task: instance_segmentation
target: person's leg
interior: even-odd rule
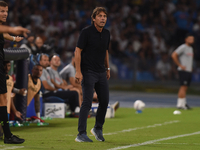
[[[178,96],[180,98],[185,98],[186,97],[186,93],[188,88],[186,85],[182,85],[182,87],[181,85],[179,89]]]
[[[106,77],[106,73],[100,73],[100,77],[98,82],[95,85],[95,89],[98,97],[99,105],[96,116],[96,122],[94,127],[98,130],[102,130],[103,125],[105,121],[105,116],[107,111],[107,107],[109,102],[109,91],[108,82]]]
[[[39,119],[40,117],[40,98],[39,94],[36,94],[34,97],[34,103],[36,115]]]
[[[82,96],[79,89],[74,87],[69,90],[71,91],[76,91],[78,93],[79,101],[79,107],[81,107],[82,101]]]
[[[182,87],[181,85],[179,89],[178,96],[177,107],[180,108],[184,108],[186,103],[186,94],[188,87],[184,85],[182,85]]]
[[[51,96],[55,96],[60,98],[66,101],[64,102],[70,105],[70,107],[71,111],[75,112],[74,111],[77,106],[79,106],[79,102],[78,93],[75,91],[57,91],[55,92],[50,92],[43,95],[43,99],[44,98]]]
[[[179,71],[180,89],[179,87],[178,95],[177,104],[177,108],[186,109],[186,95],[189,84],[190,86],[191,78],[191,73],[183,71]]]
[[[83,94],[83,100],[81,108],[79,117],[78,130],[80,135],[82,134],[86,134],[87,132],[86,133],[87,124],[87,120],[88,114],[91,108],[93,97],[93,92],[95,83],[98,81],[98,73],[97,73],[90,71],[85,71],[87,72],[83,72],[82,90]]]
[[[6,138],[10,138],[12,134],[11,133],[9,126],[8,118],[7,107],[7,98],[6,100],[7,93],[3,93],[5,94],[0,94],[0,115],[1,113],[0,118],[0,122],[4,132],[4,134]]]

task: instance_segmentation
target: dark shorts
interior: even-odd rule
[[[178,71],[179,75],[180,86],[181,85],[190,86],[191,81],[192,77],[192,73],[190,72],[182,71]]]
[[[7,93],[6,78],[6,74],[4,68],[3,61],[4,60],[0,59],[0,94],[4,94]]]

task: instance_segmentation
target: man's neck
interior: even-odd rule
[[[58,68],[52,65],[50,66],[53,70],[57,71]]]
[[[33,81],[36,82],[37,82],[37,79],[39,78],[34,77],[31,75]]]
[[[94,24],[95,28],[100,32],[102,32],[103,28],[104,27],[99,27],[95,22]]]
[[[190,47],[190,46],[192,46],[187,43],[185,43],[186,45]]]

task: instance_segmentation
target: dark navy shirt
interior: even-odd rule
[[[92,25],[83,29],[80,34],[77,44],[77,47],[81,49],[83,49],[81,53],[81,70],[91,70],[97,72],[105,72],[105,63],[106,49],[107,51],[109,47],[110,37],[110,32],[106,29],[103,28],[102,32],[99,32],[94,25]]]

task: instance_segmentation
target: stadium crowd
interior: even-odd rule
[[[130,70],[141,72],[150,72],[153,76],[154,79],[166,80],[175,79],[177,78],[176,66],[174,66],[170,57],[169,57],[174,49],[179,45],[184,42],[184,37],[187,32],[193,32],[196,39],[196,43],[200,40],[200,1],[196,0],[167,0],[163,1],[159,0],[114,0],[116,1],[108,0],[84,0],[86,1],[76,0],[72,1],[62,0],[57,1],[55,0],[9,0],[9,16],[7,21],[9,25],[14,26],[20,25],[29,29],[37,36],[41,37],[44,42],[54,48],[45,52],[49,54],[55,52],[60,55],[62,63],[59,69],[60,70],[72,60],[70,58],[76,46],[77,39],[82,28],[91,24],[91,19],[90,15],[92,10],[97,6],[103,6],[107,8],[109,16],[106,26],[111,32],[111,37],[110,48],[112,76],[116,78],[121,71],[119,65],[119,64],[123,64]],[[199,55],[198,49],[200,48],[198,44],[194,45],[196,52],[197,60]],[[27,42],[24,39],[21,44]]]

